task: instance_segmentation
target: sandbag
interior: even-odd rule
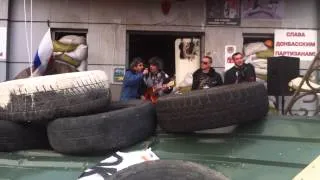
[[[267,75],[267,69],[257,68],[255,68],[255,70],[256,74],[263,75]]]
[[[67,52],[74,51],[77,47],[79,45],[68,44],[62,43],[58,41],[54,40],[53,43],[53,48],[54,52]]]
[[[187,73],[185,76],[184,80],[181,82],[179,82],[178,87],[187,87],[192,85],[193,79],[192,73]]]
[[[62,62],[58,60],[55,60],[51,63],[49,63],[47,70],[46,70],[44,75],[50,75],[66,73],[74,72],[78,72],[78,70],[74,66],[67,63]]]
[[[274,49],[268,49],[268,50],[257,52],[256,55],[258,58],[266,59],[270,57],[273,57],[274,55]]]
[[[58,40],[60,42],[66,44],[80,45],[81,44],[85,45],[87,44],[86,42],[86,38],[82,36],[72,35],[67,35],[65,36],[64,36]]]
[[[266,69],[267,69],[267,60],[265,59],[260,59],[256,60],[251,63],[255,68]]]
[[[249,56],[258,52],[268,50],[268,47],[262,42],[257,42],[253,43],[249,43],[244,45],[244,50],[245,56]]]
[[[82,60],[80,64],[78,68],[77,66],[77,70],[79,71],[83,71],[87,70],[87,64],[88,64],[87,60],[83,60],[83,62]]]
[[[264,43],[267,47],[272,48],[273,46],[273,41],[269,39],[269,40],[264,41]]]
[[[306,81],[305,81],[302,86],[301,89],[303,91],[309,92],[312,91],[312,88],[319,90],[320,88],[320,84],[314,83],[310,81],[309,82],[310,86],[308,85]],[[293,88],[293,89],[297,90],[300,84],[303,79],[302,77],[298,77],[294,79],[293,79],[288,83],[289,87]]]
[[[75,60],[71,57],[65,54],[61,54],[57,56],[54,56],[54,59],[59,61],[64,62],[75,67],[77,67],[82,63],[79,61]]]
[[[86,45],[80,44],[74,51],[70,52],[63,53],[66,55],[70,57],[74,60],[80,61],[85,60],[87,59],[88,55],[88,46]]]

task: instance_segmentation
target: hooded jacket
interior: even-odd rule
[[[201,70],[203,69],[199,69],[193,73],[193,77],[192,90],[202,89],[207,88],[209,88],[221,85],[223,84],[223,82],[220,74],[218,73],[211,67],[208,73],[205,73]]]

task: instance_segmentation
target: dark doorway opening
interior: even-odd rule
[[[203,33],[171,32],[152,32],[132,31],[128,31],[128,38],[129,44],[128,61],[127,68],[130,63],[134,57],[141,57],[147,65],[148,60],[153,57],[157,56],[163,59],[163,70],[171,77],[175,75],[175,40],[182,38],[202,38]]]

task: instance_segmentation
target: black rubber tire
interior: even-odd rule
[[[109,105],[111,98],[111,94],[107,77],[103,71],[88,71],[84,72],[79,72],[45,76],[9,81],[0,83],[0,119],[21,122],[29,122],[29,121],[46,123],[48,121],[56,118],[63,117],[85,115],[101,112]]]
[[[162,129],[168,132],[190,132],[207,129],[222,127],[255,120],[258,120],[264,117],[268,112],[268,97],[266,87],[261,83],[252,82],[254,83],[246,83],[221,86],[204,90],[192,91],[186,94],[165,96],[158,99],[156,106],[157,116],[158,123]]]
[[[131,166],[116,173],[111,176],[107,179],[114,180],[229,180],[225,176],[218,172],[214,170],[204,166],[191,162],[176,160],[158,160],[154,161],[149,161]]]
[[[47,149],[50,147],[49,144],[46,131],[46,127],[41,125],[35,125],[31,123],[18,123],[10,121],[0,120],[0,151],[3,152],[8,152],[21,150],[34,149]]]
[[[127,102],[125,107],[123,103],[116,103],[116,105],[111,105],[114,111],[105,112],[103,113],[85,116],[64,118],[56,119],[48,124],[48,135],[50,144],[56,151],[67,154],[92,155],[104,154],[130,146],[147,138],[155,132],[156,122],[156,114],[154,106],[149,102],[135,101],[133,102]]]

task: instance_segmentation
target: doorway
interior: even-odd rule
[[[141,57],[147,65],[149,59],[155,56],[160,57],[163,61],[163,70],[171,77],[176,76],[176,43],[175,43],[177,39],[188,38],[200,39],[200,51],[199,56],[201,56],[202,48],[204,33],[200,32],[171,32],[139,31],[127,31],[127,38],[128,42],[127,47],[128,52],[127,53],[127,68],[134,57]]]

